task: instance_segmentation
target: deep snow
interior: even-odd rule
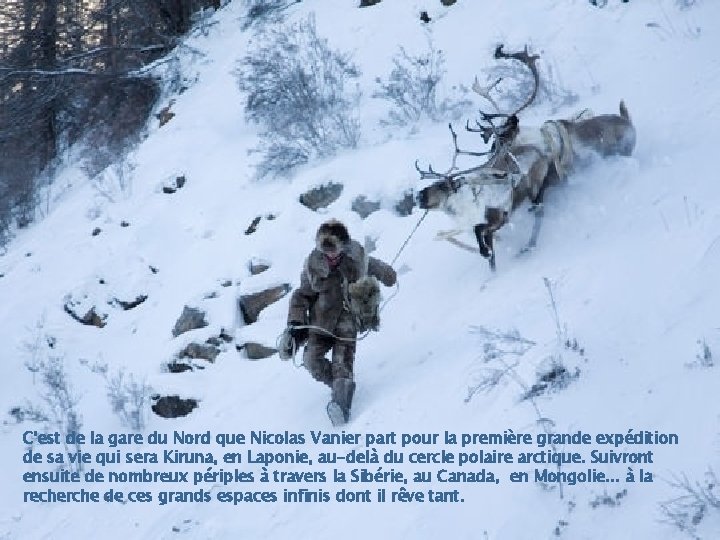
[[[318,30],[335,47],[352,52],[361,70],[363,139],[360,148],[302,169],[290,180],[255,182],[249,149],[256,145],[256,127],[244,123],[243,102],[232,72],[253,36],[240,30],[243,5],[235,0],[214,15],[206,36],[198,31],[187,43],[205,54],[180,53],[187,92],[165,96],[158,109],[174,98],[175,118],[162,128],[151,118],[146,139],[129,157],[130,189],[105,196],[71,164],[63,171],[49,216],[17,237],[0,258],[0,325],[5,362],[1,396],[3,411],[37,397],[38,386],[23,365],[28,358],[27,342],[44,333],[58,339],[53,353],[64,356],[86,429],[123,430],[108,403],[102,378],[88,368],[97,363],[126,369],[164,395],[175,393],[202,401],[188,417],[169,420],[150,415],[147,431],[328,430],[325,388],[277,357],[251,363],[231,345],[205,370],[176,374],[161,370],[185,344],[229,330],[238,341],[255,340],[271,346],[284,326],[288,297],[266,309],[254,326],[238,325],[237,295],[285,282],[295,285],[318,224],[329,217],[344,219],[355,238],[377,237],[377,256],[390,262],[422,214],[398,218],[390,208],[406,189],[422,187],[412,162],[449,164],[452,146],[445,124],[424,123],[413,132],[378,127],[383,104],[371,99],[375,77],[385,76],[399,44],[412,51],[424,50],[428,31],[448,60],[444,85],[467,84],[492,65],[491,52],[499,41],[514,49],[528,43],[563,86],[579,96],[576,104],[554,112],[548,102],[528,109],[520,120],[528,126],[590,106],[596,113],[615,112],[621,98],[626,101],[639,137],[634,156],[601,161],[546,194],[545,218],[537,249],[526,257],[514,256],[529,233],[530,219],[522,210],[498,238],[498,273],[492,276],[482,258],[435,239],[436,232],[457,226],[447,215],[430,213],[399,258],[400,287],[383,312],[382,330],[359,343],[356,369],[357,391],[350,430],[359,432],[538,431],[536,412],[511,377],[487,393],[468,394],[494,364],[483,364],[483,340],[472,327],[517,332],[537,344],[517,359],[516,374],[529,385],[551,356],[560,354],[567,368],[581,373],[565,390],[536,400],[544,417],[554,420],[556,431],[625,432],[630,428],[679,433],[681,445],[657,450],[656,483],[607,488],[610,495],[628,487],[618,507],[589,505],[606,490],[600,485],[566,486],[563,499],[532,484],[469,487],[463,504],[282,505],[158,504],[93,506],[21,504],[21,434],[30,424],[7,420],[2,429],[1,538],[338,538],[383,537],[525,539],[560,537],[578,539],[686,537],[662,520],[658,503],[678,495],[665,480],[683,474],[698,481],[710,466],[718,470],[719,367],[692,367],[703,339],[717,359],[719,352],[720,185],[713,166],[720,113],[717,85],[720,78],[720,3],[708,0],[682,11],[674,0],[614,3],[601,10],[582,0],[461,1],[446,9],[436,1],[390,0],[360,11],[355,0],[307,1],[287,10],[290,21],[316,11]],[[108,322],[104,329],[78,325],[62,309],[67,293],[104,305],[107,298],[132,296],[140,291],[150,298],[130,312],[107,306]],[[314,213],[297,203],[299,193],[330,180],[344,183],[343,195],[326,211]],[[210,326],[172,339],[171,329],[185,304],[207,309]],[[562,327],[584,348],[584,355],[559,347],[544,277],[551,281]],[[349,208],[358,193],[384,202],[384,208],[363,220]],[[720,512],[715,508],[696,530],[704,540],[720,537]],[[162,194],[162,183],[183,173],[187,186],[172,195]],[[272,262],[269,271],[251,277],[246,265],[254,256]],[[255,215],[268,216],[253,235],[243,234]],[[426,27],[417,18],[424,8],[434,20]],[[466,147],[474,144],[471,134],[460,134]],[[114,186],[111,170],[104,186]]]

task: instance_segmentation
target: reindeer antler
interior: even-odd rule
[[[530,96],[518,109],[510,113],[487,113],[481,110],[479,111],[481,121],[475,121],[476,128],[470,127],[469,120],[466,124],[465,129],[470,132],[480,133],[486,145],[491,139],[494,139],[493,147],[494,153],[488,162],[497,160],[509,147],[517,134],[518,120],[517,115],[534,101],[537,95],[539,84],[539,73],[535,62],[541,57],[529,54],[527,45],[523,51],[511,53],[504,52],[502,43],[495,48],[494,59],[512,59],[520,61],[529,68],[533,76],[534,86]],[[484,88],[475,77],[472,87],[473,91],[486,99],[499,111],[499,107],[490,95],[490,91],[500,83],[503,78],[499,78]],[[503,126],[496,126],[493,120],[500,118],[505,119]]]
[[[420,173],[421,179],[444,179],[450,181],[456,178],[483,168],[486,164],[484,164],[462,170],[457,170],[456,164],[457,156],[461,154],[479,157],[491,154],[491,151],[481,152],[474,152],[459,149],[457,142],[457,135],[450,122],[448,126],[451,133],[454,147],[454,154],[450,168],[444,173],[440,173],[434,170],[431,164],[428,165],[428,170],[424,171],[418,166],[418,160],[415,161],[415,168]]]
[[[465,130],[472,133],[480,133],[484,143],[488,143],[493,136],[497,133],[494,125],[490,122],[490,127],[482,125],[481,123],[476,120],[475,123],[477,127],[476,128],[470,127],[469,121],[470,120],[466,121]]]
[[[535,63],[540,57],[539,55],[533,55],[529,54],[527,44],[523,51],[511,53],[503,52],[504,44],[499,44],[496,48],[493,55],[495,59],[513,59],[519,61],[528,67],[532,74],[534,82],[534,87],[532,92],[526,102],[515,111],[510,113],[496,113],[492,115],[480,112],[484,120],[489,120],[493,118],[508,117],[518,114],[532,103],[536,97],[539,87],[539,72]],[[476,76],[471,87],[474,92],[488,100],[498,112],[500,108],[491,96],[490,93],[502,80],[502,76],[487,86],[483,87]]]
[[[495,109],[499,111],[499,107],[492,97],[490,95],[490,91],[498,85],[502,81],[502,77],[499,77],[497,80],[486,87],[482,87],[479,82],[477,76],[475,76],[474,81],[471,87],[473,91],[482,97],[486,98],[494,107]]]
[[[537,95],[539,84],[539,73],[535,62],[541,57],[538,55],[529,55],[527,44],[522,52],[506,53],[503,50],[504,44],[499,44],[495,50],[494,54],[494,58],[499,59],[514,59],[519,61],[528,67],[533,75],[534,83],[533,91],[527,101],[518,109],[514,112],[509,114],[508,116],[516,115],[530,105],[534,100]]]
[[[515,59],[526,65],[532,73],[534,81],[534,88],[528,100],[513,113],[486,113],[480,110],[480,118],[487,126],[476,120],[474,129],[467,121],[464,129],[470,132],[480,133],[486,145],[491,139],[494,139],[493,147],[487,152],[473,152],[459,149],[457,141],[457,135],[450,123],[448,126],[452,137],[454,148],[454,153],[450,167],[445,173],[435,171],[429,163],[427,170],[421,170],[416,159],[415,167],[422,179],[430,179],[445,180],[453,184],[455,178],[486,168],[507,152],[517,132],[517,114],[531,104],[536,97],[539,85],[539,73],[535,64],[540,57],[536,55],[530,55],[526,45],[523,51],[514,53],[504,53],[502,43],[495,48],[494,59]],[[479,157],[490,155],[489,159],[483,164],[464,170],[456,170],[457,156],[461,154]],[[499,111],[497,104],[489,94],[503,79],[499,78],[484,88],[475,77],[472,87],[473,91],[485,98]],[[493,119],[504,118],[506,123],[499,127],[494,124]]]

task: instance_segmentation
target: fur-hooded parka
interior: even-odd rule
[[[365,249],[356,241],[351,239],[345,226],[339,221],[331,220],[322,224],[316,235],[316,246],[306,259],[301,275],[300,285],[291,295],[288,319],[288,324],[311,324],[322,328],[330,332],[334,332],[341,314],[345,308],[343,287],[356,281],[367,274],[375,277],[386,286],[393,286],[396,281],[396,274],[391,266],[376,258],[367,256],[367,273]],[[336,266],[331,265],[328,254],[338,253],[342,254]]]

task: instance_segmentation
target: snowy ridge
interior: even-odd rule
[[[264,310],[255,325],[241,325],[236,298],[277,284],[298,285],[301,266],[319,224],[330,216],[344,220],[354,238],[377,238],[376,256],[390,262],[422,214],[399,217],[391,209],[407,189],[424,187],[412,165],[416,158],[442,168],[451,159],[451,140],[444,124],[423,123],[413,133],[378,126],[385,104],[371,98],[375,77],[386,76],[398,44],[419,52],[427,45],[427,29],[418,19],[420,10],[428,10],[433,43],[447,55],[445,85],[468,84],[492,64],[491,53],[498,41],[514,48],[528,43],[552,69],[557,83],[579,95],[577,104],[554,112],[546,102],[523,112],[522,123],[535,124],[589,107],[596,113],[614,113],[624,98],[639,136],[633,157],[603,160],[546,193],[545,221],[534,253],[516,258],[530,231],[531,217],[521,208],[498,236],[497,274],[492,277],[485,261],[434,237],[457,225],[445,214],[431,212],[398,260],[400,288],[382,313],[382,328],[359,344],[356,365],[357,387],[350,430],[359,432],[538,431],[537,417],[521,386],[508,377],[488,393],[472,391],[487,375],[486,342],[475,328],[518,334],[535,344],[512,361],[517,378],[531,385],[552,356],[561,354],[569,373],[580,373],[564,390],[536,400],[544,417],[554,420],[556,431],[621,432],[648,429],[680,434],[680,446],[656,449],[657,473],[665,481],[680,473],[699,480],[709,467],[719,470],[720,367],[698,367],[699,340],[720,356],[720,203],[720,186],[714,160],[720,109],[717,86],[720,76],[720,3],[707,0],[681,11],[674,0],[618,3],[599,9],[582,0],[461,1],[449,8],[425,0],[386,0],[368,9],[356,9],[357,1],[302,2],[286,12],[290,21],[316,10],[318,30],[333,46],[351,52],[362,71],[360,115],[364,135],[359,148],[303,168],[290,180],[254,181],[252,148],[257,144],[256,128],[244,122],[243,101],[232,73],[254,35],[240,31],[243,3],[235,0],[216,13],[206,36],[197,32],[187,43],[205,55],[181,53],[183,75],[190,84],[183,94],[165,96],[158,107],[175,98],[174,118],[160,129],[151,118],[146,139],[130,156],[131,189],[109,200],[71,167],[58,182],[67,189],[45,220],[19,236],[0,258],[0,325],[5,363],[1,411],[37,398],[38,388],[23,365],[29,354],[24,344],[47,334],[56,338],[53,353],[64,357],[86,429],[123,431],[107,400],[103,379],[89,368],[100,363],[145,378],[159,394],[195,398],[201,405],[186,417],[169,420],[150,414],[147,431],[331,430],[324,411],[328,392],[304,372],[274,358],[248,362],[231,342],[205,370],[171,374],[162,370],[190,341],[201,343],[225,330],[239,341],[256,341],[272,347],[285,322],[288,296]],[[125,505],[22,505],[17,496],[23,491],[20,435],[30,424],[8,419],[0,432],[0,458],[4,474],[0,538],[218,538],[479,538],[525,540],[560,537],[571,539],[671,539],[688,537],[662,520],[658,503],[678,495],[666,481],[632,487],[617,508],[590,505],[604,491],[597,485],[567,487],[564,499],[531,485],[468,488],[469,502],[457,505],[229,505],[213,504]],[[331,180],[344,183],[343,195],[325,211],[312,212],[297,202],[300,193]],[[104,307],[105,327],[81,326],[63,310],[67,295]],[[173,338],[171,331],[185,304],[206,310],[208,326]],[[582,353],[559,346],[545,278],[551,282],[561,329],[583,349]],[[349,206],[360,193],[383,206],[363,221]],[[720,512],[702,520],[696,533],[703,539],[720,538]],[[148,299],[131,310],[108,304],[112,298],[134,299],[143,293]],[[174,194],[162,193],[162,184],[184,174],[188,183]],[[253,257],[271,262],[271,269],[252,277],[247,266]],[[243,234],[256,216],[262,216],[254,234]],[[462,133],[464,147],[474,146],[473,135]],[[470,230],[461,237],[473,244]]]

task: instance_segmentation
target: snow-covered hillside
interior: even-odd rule
[[[457,224],[442,212],[430,212],[396,260],[400,286],[382,311],[382,329],[359,343],[356,365],[357,390],[349,432],[542,432],[538,416],[553,421],[553,432],[625,433],[630,429],[679,434],[680,445],[656,448],[653,484],[585,484],[545,490],[534,483],[464,486],[464,504],[339,504],[53,504],[23,503],[22,432],[42,426],[8,415],[0,431],[2,472],[0,539],[118,538],[446,538],[532,540],[558,537],[570,539],[672,539],[689,537],[665,521],[660,504],[683,494],[668,483],[678,476],[701,482],[709,467],[720,471],[720,366],[720,325],[720,184],[714,163],[720,120],[720,1],[699,0],[686,10],[676,0],[612,1],[602,10],[583,0],[462,0],[447,8],[436,0],[390,0],[359,10],[357,0],[305,0],[284,12],[290,23],[314,11],[319,32],[334,47],[351,53],[361,70],[360,147],[302,168],[289,179],[254,180],[257,128],[246,121],[234,70],[257,35],[242,30],[244,3],[232,0],[178,50],[185,92],[163,96],[157,110],[173,101],[174,118],[162,127],[151,117],[146,139],[131,153],[121,182],[114,167],[101,182],[88,180],[70,164],[58,180],[52,210],[45,220],[19,235],[0,258],[0,331],[4,361],[0,410],[41,402],[42,384],[25,365],[51,356],[62,357],[86,431],[126,431],[108,401],[102,365],[110,378],[120,370],[150,384],[158,395],[197,399],[201,405],[186,416],[169,420],[150,413],[145,432],[331,431],[325,411],[328,390],[277,356],[251,362],[235,346],[251,340],[272,347],[284,327],[289,295],[262,311],[256,324],[243,325],[237,298],[278,284],[296,285],[319,224],[331,217],[342,219],[355,239],[376,238],[376,256],[390,263],[423,214],[418,208],[403,218],[392,209],[408,189],[423,188],[412,163],[449,166],[453,148],[445,122],[424,122],[414,130],[383,127],[384,103],[372,97],[376,77],[386,77],[399,46],[422,53],[429,35],[448,60],[443,92],[493,67],[492,51],[499,42],[514,50],[528,44],[556,85],[577,95],[577,101],[559,109],[546,100],[521,113],[524,126],[570,116],[587,106],[597,113],[614,113],[624,98],[638,134],[633,157],[602,160],[546,193],[544,219],[536,251],[516,256],[530,232],[531,217],[522,207],[497,237],[497,272],[492,274],[483,258],[435,238]],[[187,346],[221,335],[231,335],[214,362],[194,361],[205,368],[172,374],[166,367]],[[315,213],[298,202],[299,194],[330,181],[345,185],[339,200]],[[568,386],[531,400],[520,398],[553,364],[565,366]],[[172,330],[185,305],[205,310],[208,326],[173,337]],[[694,533],[704,539],[720,538],[720,508],[708,508]],[[103,328],[79,324],[63,308],[75,301],[81,316],[94,305],[106,316]],[[358,194],[381,202],[382,208],[363,220],[350,206]],[[251,260],[267,261],[271,268],[255,276],[247,268]],[[490,376],[515,366],[485,393],[481,388]],[[187,183],[172,194],[162,190],[182,175]],[[462,132],[461,145],[472,149],[479,137]],[[458,125],[487,103],[474,95],[474,106]],[[148,296],[131,310],[117,304]],[[261,215],[254,234],[244,232]],[[559,344],[557,327],[571,345]],[[475,243],[470,229],[460,239]],[[424,9],[432,22],[419,21]]]

